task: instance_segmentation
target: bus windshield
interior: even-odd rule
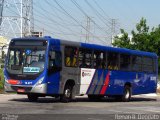
[[[45,62],[45,51],[47,50],[43,49],[39,49],[36,47],[32,48],[34,47],[28,48],[30,47],[25,48],[21,47],[22,48],[17,47],[17,49],[15,46],[14,48],[10,48],[8,54],[8,60],[6,65],[7,69],[7,71],[11,74],[37,74],[43,71],[44,70]]]

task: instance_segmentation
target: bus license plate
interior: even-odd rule
[[[17,92],[21,92],[21,93],[25,92],[25,89],[21,88],[18,88]]]

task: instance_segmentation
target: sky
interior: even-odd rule
[[[58,37],[63,39],[67,39],[75,41],[90,42],[101,41],[98,43],[103,44],[107,44],[109,43],[111,38],[111,34],[118,34],[120,28],[125,29],[129,34],[133,28],[134,30],[136,25],[140,20],[143,16],[146,20],[147,18],[147,23],[150,27],[151,28],[154,26],[158,26],[160,23],[160,18],[159,13],[160,9],[159,4],[160,6],[160,1],[158,0],[57,0],[57,4],[54,0],[44,0],[42,1],[38,0],[34,0],[34,8],[35,22],[33,22],[39,26],[40,26],[40,22],[36,22],[36,16],[40,15],[41,17],[44,16],[43,20],[43,24],[45,21],[49,21],[48,25],[42,27],[44,32],[50,35],[49,31],[50,31],[52,36],[52,30],[53,32],[53,38],[55,32],[55,37]],[[87,29],[87,16],[91,18],[90,25],[90,29]],[[116,19],[115,29],[113,33],[112,24],[112,19]],[[60,25],[56,25],[55,21],[59,23],[64,25],[64,27]],[[89,32],[89,39],[86,38],[86,34],[88,34]],[[48,28],[51,24],[52,28]],[[76,5],[74,4],[75,2],[73,1],[76,1]],[[63,10],[67,11],[67,16],[65,11]],[[69,13],[72,16],[68,16]],[[79,8],[76,6],[78,4]],[[58,18],[59,15],[61,19]],[[74,35],[69,35],[69,34],[73,34]],[[37,18],[40,19],[38,16]],[[101,39],[102,41],[98,40]],[[41,15],[44,14],[46,15]],[[57,34],[60,33],[62,34]]]
[[[62,39],[85,42],[102,44],[109,45],[111,41],[112,35],[116,35],[120,33],[121,28],[125,30],[130,34],[131,30],[135,29],[136,24],[137,24],[143,16],[147,20],[147,24],[151,27],[150,28],[158,26],[160,23],[160,17],[159,13],[160,9],[159,4],[160,6],[160,0],[33,0],[34,27],[35,31],[44,32],[44,35]],[[86,24],[88,20],[88,25]],[[115,26],[114,23],[114,19],[115,21]],[[13,14],[13,10],[12,12],[11,14]],[[14,1],[20,1],[16,0]]]

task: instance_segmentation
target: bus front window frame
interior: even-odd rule
[[[35,48],[29,46],[21,47],[21,48],[14,46],[15,47],[10,47],[8,53],[8,61],[6,62],[7,72],[8,70],[9,74],[13,74],[18,75],[18,74],[29,75],[38,74],[44,71],[45,67],[45,63],[46,59],[45,55],[46,53],[46,49],[42,49],[37,47],[33,47]],[[26,73],[24,70],[24,68],[30,68],[28,67],[37,68],[37,71],[31,72],[27,71]],[[34,57],[38,58],[38,59],[37,63],[35,60],[34,65],[32,61],[31,63],[31,59],[33,61],[32,57]],[[31,52],[28,56],[25,52],[27,50],[29,50],[27,49],[31,50]],[[30,57],[30,62],[26,62],[29,61],[26,59],[29,59]],[[12,55],[11,56],[11,51],[14,54]],[[11,63],[11,59],[12,61],[13,59],[13,64]],[[12,59],[11,58],[11,57],[15,57]],[[39,58],[43,58],[43,61],[42,59]],[[41,60],[41,63],[40,61]]]

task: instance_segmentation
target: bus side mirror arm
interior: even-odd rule
[[[2,59],[6,58],[5,57],[5,53],[6,52],[2,51]]]

